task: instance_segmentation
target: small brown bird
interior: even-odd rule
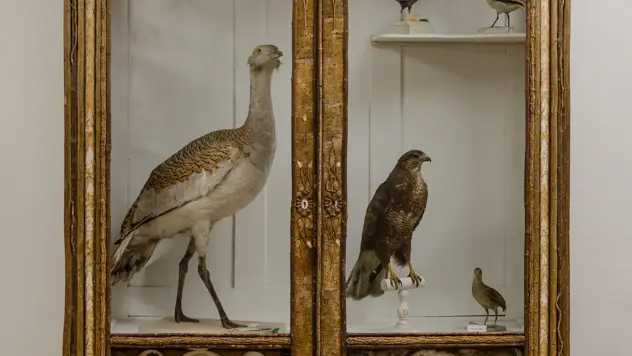
[[[408,9],[409,14],[410,13],[412,9],[412,6],[419,0],[395,0],[400,4],[401,8],[400,13],[403,12],[404,9]]]
[[[506,302],[500,293],[494,289],[484,284],[482,280],[482,268],[474,268],[474,276],[472,286],[472,293],[474,298],[485,310],[487,316],[484,323],[486,324],[489,316],[488,310],[494,310],[495,314],[495,318],[494,325],[496,325],[498,314],[498,307],[502,308],[503,312],[506,311]]]
[[[389,272],[391,283],[398,289],[402,281],[395,275],[390,262],[392,257],[399,266],[409,265],[409,276],[417,286],[421,282],[422,278],[416,274],[411,262],[411,242],[413,233],[420,222],[424,214],[428,197],[428,191],[427,186],[421,175],[421,167],[423,163],[432,161],[424,152],[417,150],[411,150],[402,155],[388,177],[377,189],[366,210],[359,257],[346,283],[346,296],[358,301],[369,295],[373,297],[381,296],[384,292],[381,288],[381,282]]]

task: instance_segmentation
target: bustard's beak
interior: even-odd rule
[[[274,58],[278,58],[283,56],[283,55],[282,51],[278,50],[280,51],[277,51],[271,54],[272,57]]]

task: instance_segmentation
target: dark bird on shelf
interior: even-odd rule
[[[271,95],[271,75],[281,64],[282,52],[275,45],[262,45],[255,48],[248,60],[250,68],[250,104],[247,118],[244,124],[238,128],[214,131],[192,141],[155,168],[151,173],[141,191],[129,210],[122,224],[120,238],[116,243],[111,272],[112,284],[129,281],[135,273],[142,269],[150,258],[159,242],[179,234],[187,234],[190,238],[187,249],[179,264],[179,275],[174,318],[176,322],[199,322],[184,315],[181,304],[183,287],[189,262],[195,253],[198,258],[198,273],[214,302],[224,328],[244,327],[231,321],[226,314],[211,281],[206,259],[211,230],[214,224],[220,220],[233,215],[253,201],[265,185],[274,159],[276,144],[274,119]]]
[[[411,13],[412,6],[419,0],[395,0],[400,4],[401,8],[400,13],[403,12],[404,9],[408,9],[408,12]]]
[[[493,24],[489,27],[494,27],[498,20],[500,14],[505,14],[507,22],[507,27],[511,27],[510,22],[510,13],[516,10],[521,8],[525,9],[525,0],[486,0],[490,7],[497,11],[497,16]]]
[[[384,292],[380,287],[381,280],[385,279],[389,272],[391,283],[398,289],[402,282],[393,271],[390,261],[392,257],[399,267],[408,265],[410,277],[418,286],[422,278],[416,274],[410,259],[412,234],[420,222],[424,214],[428,197],[427,186],[421,175],[422,163],[432,161],[424,152],[417,150],[411,150],[402,155],[388,177],[377,189],[366,210],[359,256],[357,261],[346,282],[346,296],[358,301],[369,295],[373,297],[381,296]]]
[[[486,324],[489,316],[489,309],[494,310],[495,314],[494,326],[496,324],[498,316],[498,308],[502,308],[503,312],[506,311],[506,302],[500,293],[494,289],[484,284],[482,280],[482,268],[474,268],[474,276],[472,286],[472,293],[474,298],[485,310],[487,316],[484,323]]]

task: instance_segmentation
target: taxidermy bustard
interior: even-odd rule
[[[518,9],[525,7],[525,0],[486,0],[490,7],[496,10],[497,16],[493,24],[489,27],[494,27],[494,26],[498,20],[501,13],[505,14],[507,22],[507,27],[511,27],[510,24],[510,13]]]
[[[496,324],[498,316],[498,307],[502,308],[503,312],[506,311],[506,302],[500,293],[494,289],[484,284],[482,280],[482,272],[481,268],[475,268],[472,286],[472,293],[475,300],[485,309],[486,313],[485,323],[486,325],[489,315],[489,310],[492,309],[495,313],[495,318],[494,325]]]
[[[121,227],[121,236],[116,245],[111,272],[113,284],[122,281],[126,282],[147,263],[158,243],[177,234],[186,234],[190,236],[188,247],[179,264],[179,276],[174,318],[176,322],[199,322],[183,314],[181,302],[184,282],[190,260],[195,253],[198,257],[198,274],[211,295],[219,314],[224,328],[244,327],[231,321],[227,316],[214,289],[206,263],[206,256],[212,227],[219,220],[231,216],[252,202],[265,185],[274,158],[276,145],[275,126],[271,95],[271,80],[273,71],[279,67],[282,53],[276,45],[262,45],[256,47],[247,62],[250,67],[250,105],[247,119],[241,127],[211,132],[189,143],[154,169],[127,214]]]
[[[381,288],[381,282],[389,273],[392,286],[399,288],[401,281],[394,272],[390,262],[392,257],[399,266],[409,265],[409,276],[417,286],[421,282],[422,278],[416,274],[411,261],[411,252],[412,236],[424,214],[428,197],[428,191],[427,186],[421,174],[421,170],[423,162],[431,162],[430,157],[420,150],[411,150],[402,155],[388,177],[377,189],[366,210],[359,257],[346,282],[346,296],[359,301],[367,296],[378,297],[385,293]]]

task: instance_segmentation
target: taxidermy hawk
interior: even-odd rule
[[[386,180],[377,189],[366,210],[359,257],[346,283],[346,296],[355,300],[360,300],[369,295],[373,297],[381,296],[384,292],[380,287],[381,280],[385,279],[388,272],[392,283],[397,289],[402,282],[394,273],[390,261],[392,257],[399,266],[409,265],[409,276],[417,286],[422,278],[416,274],[410,260],[412,235],[422,218],[425,211],[428,195],[427,186],[421,175],[422,163],[432,161],[424,152],[417,150],[411,150],[402,155]]]

